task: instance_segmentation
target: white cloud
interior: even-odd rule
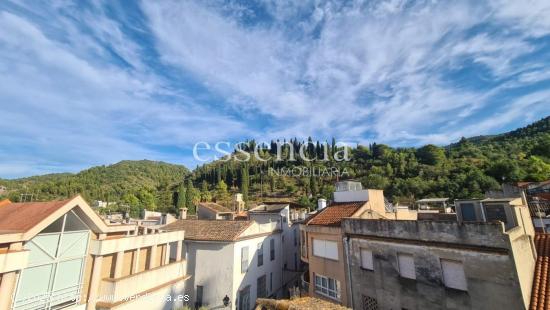
[[[184,149],[199,140],[233,140],[247,137],[265,140],[293,136],[336,137],[341,140],[360,141],[371,138],[378,142],[404,144],[446,143],[462,136],[490,133],[520,121],[514,114],[528,108],[542,116],[549,111],[542,101],[548,97],[537,89],[510,95],[511,90],[549,80],[548,66],[544,59],[531,57],[547,44],[539,39],[549,34],[548,1],[534,1],[528,5],[512,1],[470,2],[406,1],[259,1],[254,6],[230,1],[211,0],[207,1],[145,1],[139,6],[147,20],[140,20],[124,10],[106,10],[108,2],[96,1],[84,8],[70,2],[60,1],[46,7],[27,3],[0,2],[0,105],[4,122],[0,123],[0,138],[11,146],[0,151],[0,161],[10,161],[11,154],[32,154],[10,167],[5,164],[0,167],[0,174],[15,174],[29,164],[29,171],[44,171],[45,167],[81,167],[128,158],[164,158],[178,162],[173,152],[163,152],[162,148]]]
[[[108,25],[109,36],[115,35],[117,39],[106,37],[101,44],[84,32],[77,32],[77,27],[67,27],[66,20],[61,18],[61,25],[70,30],[70,41],[63,41],[54,36],[55,31],[46,33],[27,18],[0,10],[0,89],[2,116],[0,124],[0,138],[4,146],[0,152],[0,162],[4,162],[0,170],[1,177],[43,172],[58,166],[70,169],[87,167],[91,165],[111,163],[124,159],[165,159],[175,162],[190,164],[189,158],[179,158],[177,154],[168,154],[158,151],[157,147],[167,146],[183,149],[191,147],[199,139],[227,139],[233,135],[244,134],[244,125],[215,111],[208,111],[187,96],[181,94],[166,82],[165,78],[152,73],[150,68],[146,68],[135,45],[119,31],[112,33],[117,24],[103,16],[100,23]],[[132,64],[133,68],[120,67],[112,62],[105,49],[108,43],[114,43],[113,49]],[[85,50],[75,42],[94,42],[92,50]],[[171,102],[159,99],[170,94]],[[21,157],[22,162],[16,163],[14,156]],[[5,163],[14,162],[13,167]],[[98,54],[98,48],[104,49]]]

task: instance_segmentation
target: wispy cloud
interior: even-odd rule
[[[268,139],[295,136],[335,137],[348,141],[373,141],[403,145],[450,142],[462,136],[492,133],[520,126],[550,112],[546,90],[550,84],[550,30],[548,1],[533,1],[528,6],[515,1],[471,1],[449,2],[425,1],[236,1],[209,0],[205,1],[144,1],[138,4],[107,1],[94,1],[86,5],[56,0],[48,6],[24,1],[5,1],[0,3],[0,104],[2,115],[0,138],[5,144],[0,149],[0,178],[52,171],[76,170],[94,164],[102,164],[129,158],[148,158],[195,164],[189,157],[193,142],[222,140],[237,141],[247,138]]]

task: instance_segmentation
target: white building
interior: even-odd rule
[[[277,227],[281,230],[281,242],[283,246],[283,289],[286,297],[288,289],[299,286],[300,275],[304,272],[300,257],[300,237],[299,224],[305,217],[305,211],[295,208],[291,209],[289,203],[267,203],[258,206],[248,211],[249,219],[262,224],[269,223],[276,223]]]
[[[181,219],[162,228],[168,231],[185,231],[184,250],[186,257],[188,272],[193,275],[186,284],[186,292],[190,297],[190,306],[205,306],[209,308],[224,308],[224,298],[229,301],[229,309],[253,309],[256,298],[261,297],[276,297],[282,294],[282,273],[283,263],[281,237],[281,232],[275,223],[269,223],[261,224],[254,221],[208,220],[195,220]]]

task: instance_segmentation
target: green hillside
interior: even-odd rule
[[[261,157],[268,160],[264,162],[252,159],[246,162],[235,160],[210,162],[190,172],[183,166],[151,161],[125,161],[109,166],[94,167],[76,174],[53,174],[13,180],[0,180],[0,185],[5,185],[10,190],[6,196],[17,202],[24,193],[34,194],[33,200],[44,200],[67,197],[80,193],[89,201],[98,200],[114,202],[135,214],[142,208],[170,211],[186,206],[192,214],[196,202],[214,200],[224,203],[229,202],[232,193],[242,192],[248,202],[264,200],[291,200],[313,207],[319,197],[331,198],[337,175],[319,175],[324,170],[337,169],[345,174],[341,177],[360,180],[365,187],[383,189],[387,198],[394,202],[409,203],[416,199],[426,197],[441,197],[458,198],[481,197],[485,191],[498,188],[501,183],[520,181],[538,181],[550,179],[550,116],[528,126],[503,134],[462,139],[457,143],[442,147],[429,144],[418,148],[396,148],[381,144],[360,145],[349,149],[350,161],[335,161],[334,154],[343,152],[343,148],[336,147],[333,141],[327,144],[328,161],[317,160],[312,162],[289,161],[289,145],[283,148],[283,161],[276,161],[276,140],[260,149]],[[291,138],[288,142],[297,150],[305,143],[305,154],[310,158],[324,156],[323,142],[310,139],[306,142]],[[291,176],[274,173],[303,167],[316,170],[316,175]],[[249,141],[243,150],[251,152],[256,145],[254,141]],[[245,154],[239,153],[238,157],[242,158]]]
[[[24,199],[30,200],[30,196],[21,198],[21,194],[33,194],[32,200],[46,200],[69,197],[80,194],[90,202],[94,200],[99,200],[131,205],[136,213],[138,208],[161,209],[168,209],[174,204],[173,199],[174,188],[189,172],[187,168],[183,166],[147,160],[139,161],[124,161],[108,166],[99,166],[88,169],[75,174],[51,174],[11,180],[0,180],[0,184],[6,186],[9,191],[6,196],[15,202]]]
[[[417,148],[394,148],[383,144],[359,145],[351,150],[351,159],[347,162],[338,162],[332,159],[328,162],[320,161],[309,163],[298,161],[275,162],[275,152],[268,147],[261,153],[263,158],[269,158],[268,162],[251,161],[245,164],[235,160],[209,163],[196,169],[193,173],[194,184],[206,183],[211,194],[215,197],[217,192],[215,185],[222,181],[235,191],[244,189],[250,201],[287,196],[304,204],[313,206],[318,197],[330,198],[336,177],[290,177],[269,173],[270,168],[278,169],[305,166],[319,169],[337,167],[341,172],[344,168],[349,173],[346,177],[360,180],[365,187],[383,189],[387,198],[396,202],[409,203],[421,197],[445,197],[456,198],[481,197],[485,191],[498,188],[501,183],[529,180],[534,181],[550,179],[550,116],[528,126],[504,134],[461,139],[458,143],[443,147],[428,145]],[[310,157],[323,154],[321,144],[310,139],[307,142],[290,139],[296,150],[306,142],[306,153]],[[340,150],[329,143],[329,156]],[[250,141],[247,148],[254,149],[255,141]]]

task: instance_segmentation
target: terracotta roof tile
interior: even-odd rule
[[[167,225],[162,228],[165,230],[171,231],[178,230],[185,230],[185,240],[225,241],[233,241],[237,240],[241,233],[249,227],[254,222],[250,221],[213,220],[192,220],[187,219],[183,220],[178,220],[175,222]]]
[[[68,203],[72,199],[58,201],[42,202],[10,203],[0,207],[0,229],[1,233],[26,232],[39,223],[51,214]]]
[[[6,205],[13,203],[8,199],[3,199],[5,200],[0,200],[0,207]]]
[[[538,256],[536,263],[531,296],[530,309],[533,310],[537,310],[550,309],[550,234],[537,234],[535,237],[535,244]]]
[[[217,213],[225,213],[234,212],[229,209],[219,204],[211,202],[201,202],[200,204],[199,202],[199,207],[203,207],[211,210]]]
[[[324,209],[310,218],[307,223],[307,225],[339,226],[343,218],[350,217],[367,202],[349,202],[347,203],[334,203]]]

